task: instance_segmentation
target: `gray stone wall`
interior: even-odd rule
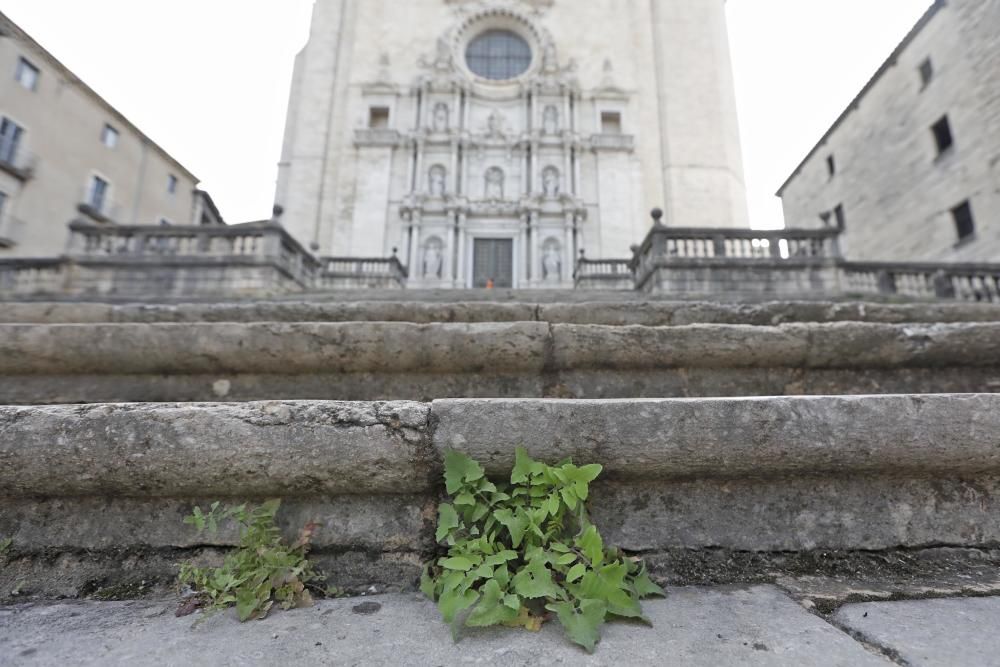
[[[835,224],[832,212],[840,204],[847,220],[841,248],[848,259],[858,260],[979,262],[1000,260],[1000,95],[1000,4],[978,0],[951,0],[941,5],[903,48],[887,64],[879,76],[793,175],[781,192],[787,225],[794,227],[820,226],[823,213]],[[976,224],[976,237],[961,244],[950,210],[968,199]],[[947,114],[954,139],[954,147],[939,156],[930,127]],[[935,74],[926,86],[921,81],[920,66],[929,57]],[[837,172],[830,177],[826,158],[834,158]]]

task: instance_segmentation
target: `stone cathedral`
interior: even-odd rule
[[[723,0],[316,0],[309,40],[296,62],[276,198],[285,227],[301,242],[323,256],[377,258],[395,252],[408,268],[410,287],[571,287],[576,257],[627,257],[649,228],[648,209],[663,207],[669,225],[685,227],[747,227],[748,219]]]

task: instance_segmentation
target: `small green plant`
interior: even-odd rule
[[[200,532],[216,533],[222,521],[233,520],[240,526],[240,546],[227,556],[220,568],[199,568],[190,563],[182,563],[179,578],[180,583],[190,585],[198,594],[197,604],[181,607],[189,612],[200,606],[211,612],[235,605],[241,621],[265,618],[275,603],[284,609],[311,606],[313,601],[306,585],[318,578],[306,556],[316,527],[311,523],[304,528],[295,544],[288,546],[283,541],[275,520],[281,501],[274,500],[252,509],[244,505],[222,509],[219,502],[214,503],[206,514],[198,506],[183,522],[194,526]]]
[[[640,599],[665,594],[650,578],[641,560],[626,558],[619,550],[606,548],[597,528],[591,523],[586,507],[590,485],[604,469],[598,465],[578,467],[567,461],[554,467],[532,460],[524,449],[518,448],[509,486],[488,481],[481,465],[463,454],[451,452],[446,455],[445,483],[453,502],[440,505],[437,540],[448,546],[447,556],[426,567],[420,588],[437,603],[445,621],[451,624],[456,638],[461,628],[500,625],[536,630],[554,614],[572,640],[592,653],[600,637],[600,628],[611,617],[631,618],[650,623],[641,610]]]
[[[13,538],[7,538],[5,539],[0,539],[0,557],[6,556],[7,552],[11,550],[13,543]]]

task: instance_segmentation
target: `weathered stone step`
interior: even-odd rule
[[[0,570],[0,600],[16,588],[39,595],[68,595],[142,581],[168,583],[183,557],[206,557],[236,542],[232,530],[206,539],[180,522],[193,506],[219,500],[285,499],[280,519],[290,534],[312,519],[320,523],[315,556],[337,585],[360,591],[372,584],[392,591],[414,586],[422,562],[431,557],[443,453],[452,448],[475,456],[498,478],[510,473],[515,446],[525,446],[534,457],[554,462],[570,456],[580,463],[601,463],[606,470],[593,492],[592,513],[609,542],[647,556],[657,574],[682,584],[693,560],[772,564],[794,554],[830,550],[867,555],[945,546],[961,549],[987,549],[1000,543],[1000,395],[957,395],[619,401],[458,400],[415,403],[298,403],[9,407],[0,409],[0,538],[13,538],[11,561]]]
[[[856,302],[818,302],[786,301],[744,304],[736,303],[639,300],[628,301],[546,302],[529,300],[508,302],[470,301],[445,302],[406,300],[333,302],[267,300],[250,302],[194,303],[0,303],[0,323],[51,324],[246,322],[392,322],[430,323],[545,322],[556,324],[675,326],[694,324],[722,324],[777,325],[787,323],[830,322],[915,323],[1000,322],[1000,306],[993,304],[939,303],[895,304]]]
[[[577,325],[524,322],[477,324],[343,323],[266,323],[47,325],[0,325],[0,402],[14,404],[98,402],[299,399],[336,400],[426,400],[442,397],[533,397],[606,398],[816,394],[1000,392],[1000,323],[910,324],[836,323],[769,326],[705,325],[665,327]]]

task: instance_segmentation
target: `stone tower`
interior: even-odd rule
[[[723,0],[316,0],[309,42],[296,60],[276,199],[289,232],[324,256],[384,257],[395,248],[410,271],[410,285],[430,287],[543,287],[571,285],[574,260],[583,249],[591,257],[622,257],[647,232],[647,209],[661,205],[671,226],[747,227],[748,221]]]

